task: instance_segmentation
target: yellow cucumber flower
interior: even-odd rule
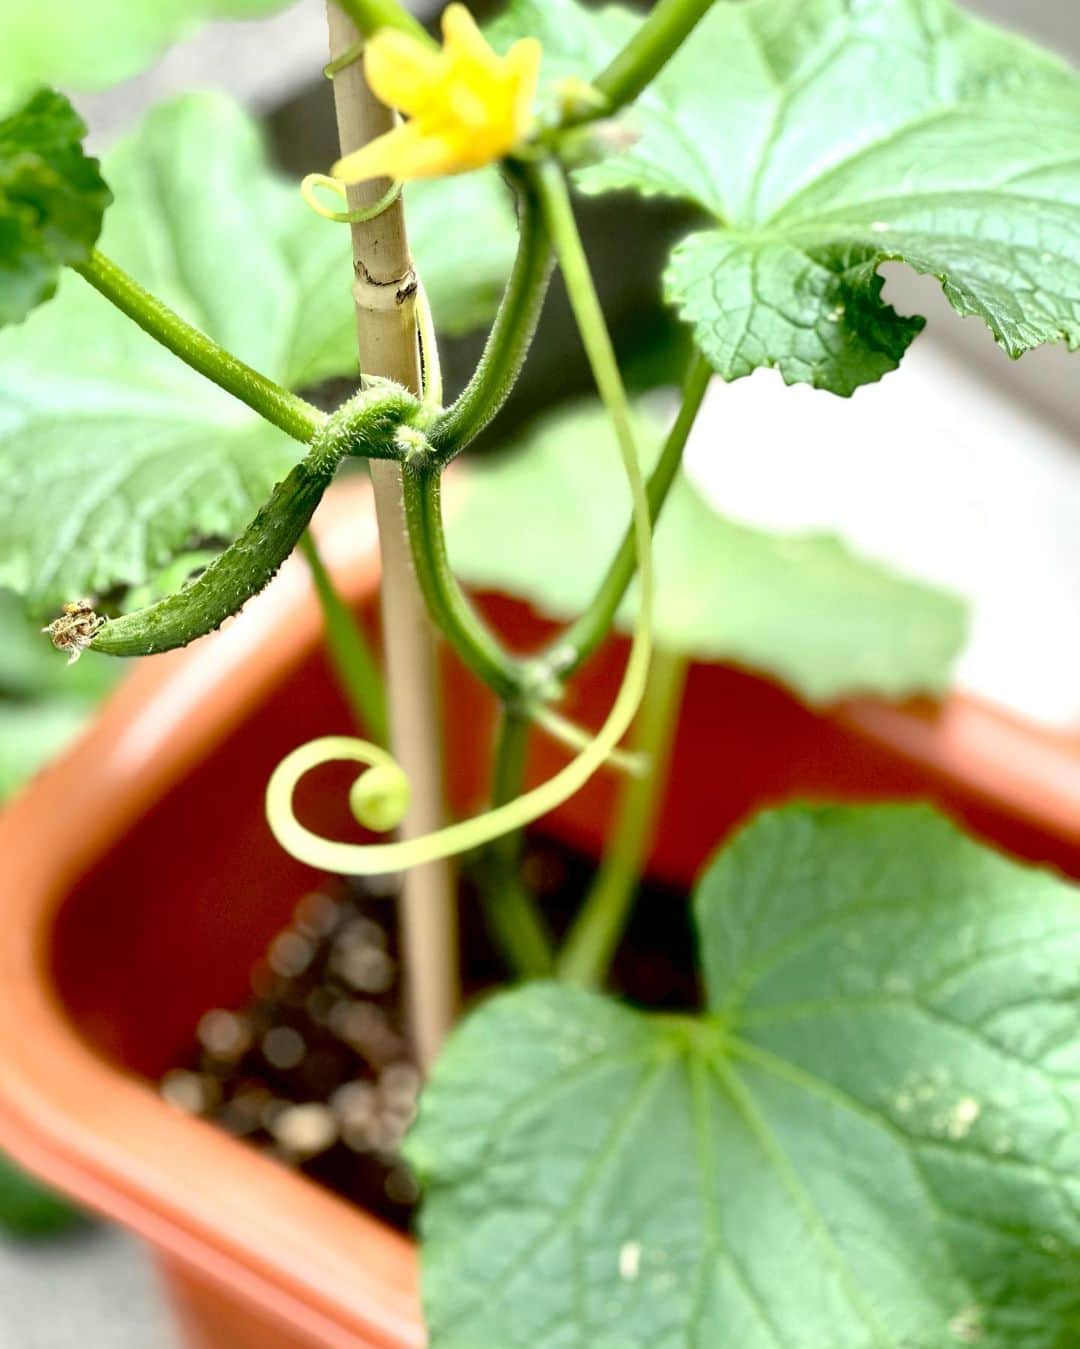
[[[378,99],[408,116],[407,121],[338,161],[332,168],[333,176],[349,184],[384,177],[400,181],[465,172],[502,158],[527,137],[533,125],[533,109],[542,51],[536,38],[517,41],[503,58],[494,53],[464,5],[452,2],[442,14],[443,48],[437,52],[404,32],[388,28],[375,33],[364,50],[366,80]]]

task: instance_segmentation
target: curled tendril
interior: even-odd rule
[[[423,408],[430,415],[442,410],[443,382],[433,314],[425,288],[418,277],[416,297],[417,329],[423,369]]]
[[[276,768],[267,788],[266,811],[271,830],[282,847],[296,858],[315,867],[344,874],[364,875],[402,870],[469,851],[534,822],[572,797],[613,754],[637,711],[646,683],[651,650],[651,528],[645,486],[632,443],[620,436],[620,449],[632,493],[635,532],[641,561],[642,599],[622,683],[605,724],[565,767],[541,785],[484,814],[413,839],[363,845],[326,840],[298,822],[293,807],[293,795],[300,778],[316,767],[335,760],[353,760],[370,766],[358,779],[349,795],[352,808],[374,796],[383,803],[374,813],[365,809],[361,822],[373,828],[394,829],[403,819],[408,807],[408,779],[389,753],[370,742],[344,737],[328,737],[311,742],[290,753]],[[369,789],[362,785],[375,773],[381,773]]]
[[[393,182],[387,191],[369,206],[340,211],[332,210],[319,200],[316,194],[316,189],[324,189],[331,192],[343,202],[347,202],[347,190],[345,185],[336,179],[322,173],[310,173],[303,178],[300,184],[300,192],[306,204],[317,214],[328,220],[340,223],[355,224],[373,220],[391,207],[401,194],[403,184],[399,181]]]
[[[639,570],[640,600],[624,677],[607,718],[596,734],[565,767],[544,783],[481,815],[412,839],[366,845],[325,840],[300,824],[293,810],[293,792],[301,777],[316,766],[335,760],[353,760],[369,765],[369,773],[393,767],[397,775],[383,774],[369,795],[382,802],[377,810],[368,811],[369,792],[361,787],[365,774],[355,783],[349,799],[355,809],[358,796],[367,821],[378,817],[388,830],[401,822],[408,808],[408,779],[386,750],[365,741],[335,737],[314,741],[292,752],[277,767],[267,787],[266,811],[270,828],[281,845],[296,858],[312,866],[341,874],[367,875],[403,870],[473,850],[530,824],[574,796],[615,751],[635,716],[646,688],[652,648],[653,581],[652,534],[649,503],[627,401],[605,330],[597,341],[596,327],[604,324],[567,198],[561,208],[558,199],[550,209],[553,238],[569,287],[580,282],[588,293],[595,315],[577,316],[602,396],[610,414],[631,495],[634,538]],[[557,218],[560,208],[568,216],[565,223]]]
[[[386,832],[397,827],[406,816],[411,799],[411,788],[407,777],[396,761],[374,765],[355,780],[349,795],[350,810],[359,823],[376,832]]]
[[[361,58],[364,52],[365,43],[362,38],[344,50],[340,55],[333,59],[323,67],[323,76],[329,80],[333,80],[336,75],[353,64]]]
[[[585,749],[593,737],[589,731],[549,707],[540,707],[530,717],[536,725],[554,740],[572,749],[579,750]],[[650,760],[647,754],[615,748],[608,755],[607,766],[633,777],[644,777],[650,771]]]

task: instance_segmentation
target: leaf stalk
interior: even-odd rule
[[[95,249],[86,263],[76,265],[75,269],[93,287],[155,340],[175,354],[188,365],[251,408],[261,416],[301,443],[310,443],[326,419],[323,412],[247,365],[189,323],[162,301],[143,288],[120,267]]]

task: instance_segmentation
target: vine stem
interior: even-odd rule
[[[633,553],[640,579],[641,593],[638,623],[628,663],[628,676],[640,683],[637,702],[644,690],[651,649],[653,594],[653,565],[651,545],[651,511],[647,489],[640,470],[629,403],[589,264],[578,230],[565,177],[560,166],[550,160],[531,170],[539,191],[547,227],[552,238],[563,274],[566,290],[599,393],[610,418],[627,472],[633,504]]]
[[[414,565],[430,614],[468,668],[506,703],[518,703],[529,688],[529,665],[511,655],[475,611],[454,576],[449,563],[441,507],[441,471],[497,414],[517,379],[532,340],[545,297],[552,266],[552,252],[536,190],[516,168],[510,172],[519,204],[519,238],[515,261],[479,364],[463,392],[451,407],[434,418],[427,432],[434,459],[410,466],[403,476],[404,503]]]
[[[441,742],[438,703],[438,673],[434,636],[410,562],[399,464],[371,463],[382,563],[383,638],[388,677],[391,738],[396,759],[412,785],[412,803],[401,828],[404,840],[438,831],[443,823]],[[354,295],[361,362],[366,373],[391,378],[418,396],[423,395],[415,300],[417,285],[407,241],[401,197],[375,217],[351,225],[355,271]],[[422,1068],[429,1068],[452,1021],[458,1000],[457,913],[452,869],[446,859],[435,859],[406,871],[402,879],[401,922],[408,1011],[414,1046]],[[394,126],[394,113],[376,100],[366,84],[362,62],[353,62],[335,75],[334,90],[341,154],[346,155]],[[331,1],[327,9],[332,59],[354,47],[360,36],[351,19]],[[360,210],[387,194],[387,182],[352,185],[348,190],[349,207]],[[361,21],[380,7],[371,0],[355,1]]]
[[[310,531],[305,531],[298,545],[311,571],[314,587],[323,613],[326,643],[342,690],[351,707],[358,724],[366,729],[373,739],[384,746],[388,740],[388,720],[385,689],[378,663],[355,617],[336,589]]]
[[[652,81],[712,6],[715,0],[658,0],[632,38],[593,82],[596,89],[607,98],[607,112],[615,110],[636,98]]]
[[[479,363],[460,397],[429,427],[428,436],[440,465],[448,462],[464,448],[494,419],[516,382],[533,339],[544,301],[553,264],[551,245],[544,224],[540,202],[531,182],[514,165],[506,167],[518,201],[519,239],[514,263]]]
[[[525,978],[542,978],[552,974],[554,957],[550,935],[520,872],[523,834],[518,830],[504,835],[490,844],[478,868],[482,897],[489,926],[516,973]],[[492,806],[499,806],[519,796],[523,788],[530,724],[524,713],[504,705],[497,733],[492,784]]]
[[[609,845],[592,888],[564,944],[556,966],[561,980],[592,988],[602,982],[630,914],[639,879],[650,850],[665,789],[689,660],[682,654],[658,647],[655,652],[648,687],[630,740],[634,751],[649,756],[650,770],[644,775],[622,779]]]
[[[632,522],[592,601],[576,621],[555,638],[547,652],[524,661],[506,650],[476,612],[453,573],[449,561],[441,508],[441,476],[436,468],[416,467],[404,472],[405,504],[414,563],[430,613],[466,666],[507,703],[542,695],[548,682],[566,679],[583,665],[607,635],[637,568],[636,530]],[[656,522],[681,464],[683,452],[713,374],[708,362],[696,353],[685,376],[681,406],[646,487],[651,521]]]
[[[553,643],[549,657],[562,678],[567,678],[583,665],[609,633],[636,570],[636,552],[633,526],[631,525],[588,607]],[[647,484],[651,520],[656,522],[680,468],[685,447],[713,375],[712,370],[705,358],[695,351],[684,380],[681,406]]]
[[[481,815],[398,842],[357,845],[324,839],[299,822],[291,806],[296,783],[320,758],[312,759],[309,746],[286,757],[278,766],[267,787],[267,817],[278,841],[294,856],[316,866],[358,875],[405,869],[481,847],[540,818],[570,798],[605,764],[634,720],[647,683],[652,640],[653,577],[650,512],[645,481],[641,473],[628,401],[560,166],[552,162],[532,167],[555,251],[564,271],[573,309],[600,393],[612,420],[633,503],[635,539],[641,585],[641,598],[622,682],[606,720],[575,758],[549,779]],[[356,746],[369,755],[370,746]]]
[[[93,287],[155,340],[171,351],[192,368],[247,405],[265,419],[302,443],[310,443],[327,418],[321,411],[247,365],[182,318],[167,305],[142,287],[120,267],[95,249],[86,263],[76,265],[75,269]]]
[[[466,666],[505,702],[519,702],[525,687],[526,665],[509,654],[477,613],[453,573],[449,560],[442,518],[440,468],[407,466],[402,475],[405,511],[414,566],[430,614]]]

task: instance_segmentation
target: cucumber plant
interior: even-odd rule
[[[298,546],[312,567],[333,659],[370,740],[341,734],[295,748],[267,784],[267,817],[281,845],[311,865],[350,874],[399,869],[414,1041],[431,1076],[407,1150],[420,1182],[424,1306],[438,1349],[643,1345],[1060,1349],[1080,1343],[1080,1005],[1080,895],[1067,882],[993,854],[924,807],[789,807],[763,815],[720,848],[694,893],[706,1009],[673,1016],[627,1007],[603,990],[648,858],[691,660],[730,660],[781,681],[810,703],[864,690],[892,696],[943,688],[964,636],[958,601],[857,557],[834,538],[777,536],[718,517],[681,468],[707,389],[763,368],[841,398],[894,372],[924,323],[889,307],[878,268],[893,260],[937,278],[956,312],[982,320],[1011,358],[1044,343],[1080,344],[1080,81],[1066,63],[942,0],[659,0],[645,15],[568,0],[512,0],[482,33],[461,4],[447,6],[438,43],[394,0],[336,0],[329,6],[330,62],[342,157],[291,185],[270,169],[253,123],[222,95],[189,95],[159,108],[99,166],[69,101],[53,88],[128,74],[195,16],[270,10],[271,2],[83,6],[62,0],[0,19],[0,410],[0,584],[18,594],[68,653],[148,654],[196,640],[238,611]],[[676,410],[667,426],[653,398],[631,403],[577,223],[578,197],[619,191],[681,202],[694,221],[663,265],[661,292],[690,339]],[[521,832],[603,770],[620,779],[605,855],[567,936],[556,944],[521,866]],[[369,461],[383,552],[385,682],[306,531],[314,509],[345,458]],[[442,820],[432,630],[501,703],[488,809],[461,821]],[[469,453],[517,383],[557,268],[598,399],[549,414],[492,461]],[[469,854],[515,986],[475,1009],[442,1047],[454,1004],[452,860]],[[359,844],[319,837],[293,814],[297,780],[332,757],[364,766],[349,798],[358,821],[397,839]],[[559,710],[564,688],[616,628],[631,636],[624,676],[601,728],[585,731]],[[565,624],[540,652],[512,651],[471,602],[462,582],[518,593]],[[444,397],[438,340],[492,319],[481,359],[456,398]],[[523,767],[531,734],[565,741],[568,761],[549,781],[526,787]],[[355,375],[359,333],[360,391],[329,413],[312,398],[327,381]],[[440,492],[447,467],[468,458],[449,529]]]

